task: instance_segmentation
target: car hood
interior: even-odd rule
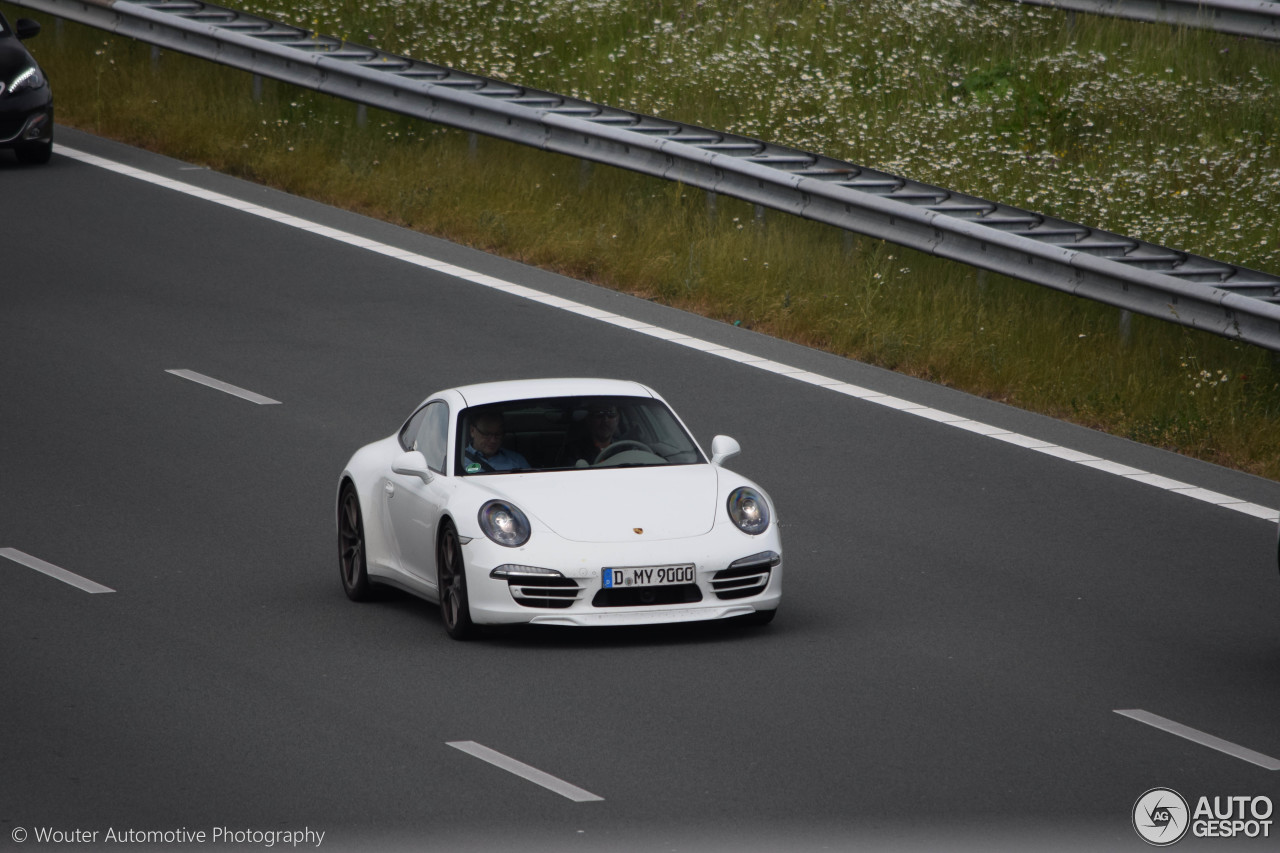
[[[511,500],[517,507],[564,539],[581,542],[634,542],[682,538],[705,534],[712,528],[718,506],[717,469],[711,464],[632,468],[613,468],[489,476],[484,478],[485,489]]]

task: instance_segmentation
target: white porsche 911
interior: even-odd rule
[[[395,434],[357,450],[343,471],[338,488],[336,513],[341,579],[352,600],[367,600],[374,585],[391,585],[439,604],[448,635],[462,640],[479,625],[525,623],[579,626],[629,625],[742,617],[762,624],[771,621],[781,599],[782,557],[776,512],[769,497],[752,482],[720,466],[741,448],[728,436],[715,436],[709,460],[671,409],[654,390],[634,382],[597,379],[543,379],[479,384],[442,391],[426,399]]]

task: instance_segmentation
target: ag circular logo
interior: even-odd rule
[[[1176,792],[1167,788],[1153,788],[1144,793],[1134,804],[1132,819],[1134,828],[1143,840],[1155,846],[1166,846],[1174,844],[1186,834],[1190,823],[1190,815],[1186,800]]]

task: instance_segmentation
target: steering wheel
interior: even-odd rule
[[[638,449],[653,454],[653,450],[646,444],[642,442],[634,440],[620,440],[602,449],[595,459],[592,464],[596,465],[624,450],[631,449]]]

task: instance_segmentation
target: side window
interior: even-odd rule
[[[402,428],[399,435],[399,441],[402,448],[407,451],[418,449],[415,445],[428,407],[423,407],[413,414]]]
[[[429,404],[424,410],[424,414],[414,447],[423,453],[430,468],[439,473],[445,473],[449,414],[447,404],[442,401],[436,401]]]

